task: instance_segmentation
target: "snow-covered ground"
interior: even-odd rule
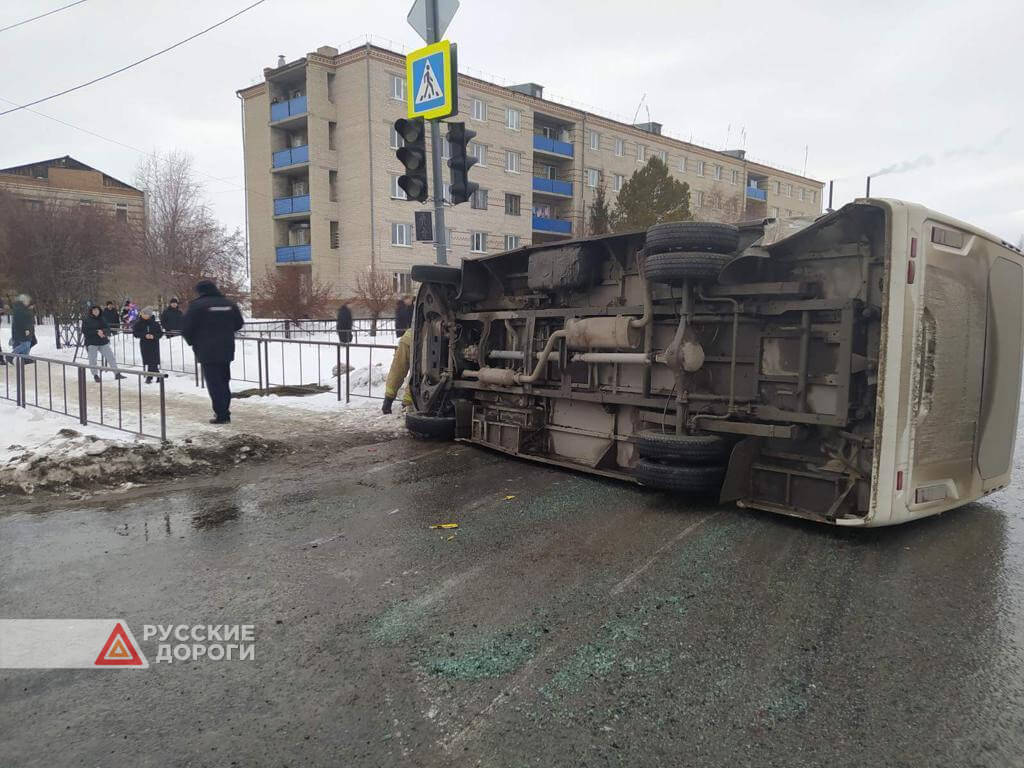
[[[256,388],[261,363],[271,385],[320,384],[331,391],[305,396],[258,396],[239,399],[232,402],[233,423],[229,431],[209,425],[210,407],[206,390],[197,385],[191,350],[178,337],[162,340],[162,361],[173,367],[165,383],[168,439],[173,442],[245,431],[271,439],[286,439],[289,434],[316,430],[327,417],[333,427],[398,435],[404,431],[401,415],[384,416],[380,412],[380,399],[393,354],[391,349],[349,347],[348,352],[350,403],[345,402],[345,376],[339,380],[335,375],[338,362],[336,347],[294,343],[238,341],[231,388],[236,391]],[[9,400],[0,400],[0,467],[17,457],[28,461],[44,452],[58,452],[68,448],[59,443],[74,439],[70,436],[58,437],[60,429],[78,430],[111,444],[126,445],[148,439],[96,424],[78,425],[77,369],[42,363],[25,367],[29,402],[66,411],[74,416],[52,413],[37,407],[18,408]],[[87,405],[90,421],[122,426],[129,431],[141,427],[149,434],[159,433],[159,401],[157,384],[144,385],[132,374],[118,388],[108,373],[100,386],[87,374]],[[86,363],[84,350],[56,349],[52,326],[37,327],[38,345],[32,350],[34,356]],[[115,338],[112,345],[123,369],[136,372],[142,367],[137,341],[129,335]],[[0,367],[0,396],[9,388],[13,394],[13,366]],[[377,336],[378,344],[393,340],[393,334]],[[340,365],[345,369],[344,349]],[[123,407],[116,408],[119,396]]]

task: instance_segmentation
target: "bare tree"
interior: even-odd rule
[[[328,283],[323,283],[313,278],[311,271],[296,267],[274,268],[268,267],[264,276],[254,284],[252,301],[254,314],[261,317],[285,318],[290,320],[321,319],[330,317],[336,301],[333,286]]]
[[[393,306],[396,300],[396,296],[391,277],[385,273],[371,267],[368,271],[359,273],[356,278],[355,295],[356,301],[367,309],[372,318],[370,335],[375,335],[378,319],[389,308]]]
[[[185,153],[174,151],[164,154],[154,154],[141,161],[136,174],[136,184],[147,192],[147,225],[142,240],[143,259],[154,286],[162,297],[189,297],[198,280],[213,279],[224,293],[237,298],[244,294],[245,250],[243,237],[239,229],[229,230],[217,221],[203,197],[203,188],[194,176],[191,157]]]

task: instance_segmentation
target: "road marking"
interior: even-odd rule
[[[688,526],[656,551],[646,562],[621,581],[611,590],[610,595],[617,595],[636,580],[642,573],[652,566],[661,555],[706,522],[720,513],[714,512]]]

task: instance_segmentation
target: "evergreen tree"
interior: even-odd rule
[[[604,186],[599,186],[596,190],[593,201],[590,208],[590,215],[588,229],[588,235],[600,235],[608,233],[611,228],[611,214],[606,200]]]
[[[622,185],[611,219],[612,229],[617,232],[644,229],[658,222],[691,220],[689,203],[690,197],[688,184],[674,179],[670,174],[667,165],[654,155]]]

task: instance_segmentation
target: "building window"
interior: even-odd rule
[[[517,131],[520,130],[521,124],[521,112],[516,109],[509,108],[506,110],[507,122],[506,124],[508,129]]]
[[[442,183],[442,202],[451,204],[451,183]]]
[[[389,148],[396,150],[404,145],[404,140],[392,124],[389,128]]]
[[[521,154],[518,152],[510,151],[506,151],[506,166],[505,170],[512,173],[519,173],[521,166]]]
[[[391,78],[391,98],[405,102],[406,100],[406,81],[404,77],[392,75]]]
[[[783,188],[783,195],[787,197],[792,197],[792,184],[786,184]]]
[[[814,203],[816,202],[816,196],[817,194],[815,190],[811,190],[810,193],[811,198],[811,202]]]
[[[777,180],[773,182],[773,188],[774,194],[779,195],[781,192],[781,183]]]
[[[393,291],[398,294],[412,294],[412,281],[410,273],[398,272],[393,272]]]
[[[586,169],[587,186],[593,188],[597,187],[599,182],[599,177],[600,175],[598,169],[590,168]]]
[[[590,149],[596,151],[600,150],[600,133],[591,130],[590,135]]]
[[[447,251],[451,251],[453,242],[453,228],[446,228],[446,240],[445,245]]]
[[[504,236],[504,250],[509,251],[520,247],[520,237],[517,235],[509,234]]]
[[[624,176],[620,174],[614,174],[613,181],[613,188],[616,193],[621,191],[624,181]]]
[[[697,191],[697,207],[700,208],[704,207],[704,191]]]
[[[42,209],[43,205],[41,200],[35,199],[24,199],[23,202],[26,208],[29,210],[37,211]]]
[[[329,150],[337,150],[336,139],[337,122],[328,122],[328,140]]]
[[[487,234],[483,232],[471,232],[471,251],[477,253],[485,253],[487,244]]]
[[[778,207],[772,207],[770,211],[770,215],[774,218],[778,218],[779,216],[779,211]]]
[[[392,199],[403,200],[408,199],[405,191],[399,185],[399,181],[400,175],[396,174],[390,174],[390,182],[391,188],[390,193]]]
[[[473,120],[482,121],[486,121],[486,105],[482,100],[474,98],[472,101],[471,115]]]
[[[478,189],[471,195],[471,209],[486,210],[488,206],[488,190],[484,189]]]
[[[391,225],[391,242],[393,246],[410,247],[411,243],[411,224],[403,224],[395,223]]]
[[[505,211],[506,215],[510,215],[519,216],[521,211],[521,196],[516,194],[505,193]]]
[[[704,176],[705,168],[705,162],[702,160],[697,161],[696,174],[699,176]]]
[[[662,150],[657,152],[657,154],[660,160],[667,165],[667,155],[666,151]]]
[[[477,159],[479,167],[486,167],[487,163],[487,145],[471,142],[469,145],[469,154]]]
[[[681,173],[685,173],[687,169],[687,161],[685,156],[680,158],[679,166],[679,170]]]
[[[738,185],[739,183],[740,172],[737,170],[731,170],[731,183],[734,185]]]
[[[714,180],[722,180],[722,175],[723,169],[721,165],[716,164],[714,167]]]
[[[441,140],[441,159],[449,159],[451,156],[451,147],[450,143],[446,138],[442,137]]]
[[[646,160],[646,146],[637,144],[637,163],[644,163]]]
[[[620,138],[615,138],[614,151],[615,156],[620,157],[624,155],[624,141]]]
[[[335,100],[335,81],[336,75],[333,73],[327,73],[326,77],[327,89],[327,99],[332,102]]]
[[[805,190],[803,187],[799,187],[798,190],[798,195],[799,199],[801,202],[805,201]]]
[[[336,203],[338,199],[337,194],[337,190],[338,172],[334,170],[329,170],[329,200]]]
[[[332,220],[329,225],[330,239],[330,249],[338,249],[340,246],[340,241],[339,222]]]

